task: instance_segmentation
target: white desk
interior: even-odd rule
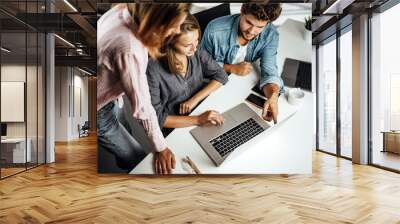
[[[25,138],[7,138],[1,140],[2,149],[2,153],[4,153],[7,151],[13,152],[12,153],[12,163],[20,163],[31,162],[31,148],[32,142],[30,138],[28,138],[25,142]],[[27,142],[26,152],[25,150],[25,144]],[[12,148],[8,148],[10,146],[12,146]],[[2,148],[4,147],[8,147],[6,148]],[[4,154],[1,156],[3,157]]]
[[[237,157],[223,163],[220,167],[216,167],[211,160],[199,145],[189,132],[193,127],[176,129],[166,138],[168,146],[173,150],[177,163],[173,174],[187,174],[187,171],[183,169],[181,161],[184,157],[189,156],[203,174],[308,174],[312,172],[312,159],[314,115],[313,94],[307,92],[302,103],[298,108],[295,115],[285,122],[267,132],[262,133],[258,138],[263,139],[257,144],[253,145]],[[216,91],[200,104],[192,113],[192,115],[197,115],[207,110],[212,109],[223,112],[243,102],[250,93],[252,88],[257,82],[259,78],[259,67],[257,67],[250,75],[243,77],[231,75],[227,84]],[[304,27],[302,23],[290,20],[288,20],[278,28],[280,35],[280,41],[278,51],[277,63],[280,71],[282,70],[283,62],[286,57],[307,61],[311,61],[311,45],[304,40],[301,31]],[[129,173],[133,174],[154,174],[153,165],[153,154],[150,154]],[[285,96],[281,96],[279,100],[279,109],[278,124],[294,107],[288,104]],[[261,114],[261,110],[256,108],[252,107],[257,113]]]
[[[193,127],[175,129],[166,139],[169,147],[173,150],[177,163],[173,174],[187,174],[187,171],[183,169],[181,161],[184,157],[189,156],[203,174],[275,174],[279,173],[292,174],[304,174],[311,173],[313,138],[312,134],[313,104],[313,98],[311,93],[307,93],[302,103],[297,109],[296,114],[288,120],[269,131],[260,134],[261,141],[254,145],[238,156],[230,160],[223,163],[220,167],[216,167],[211,160],[199,145],[189,132]],[[232,75],[229,78],[229,82],[211,95],[196,108],[191,115],[197,115],[208,109],[212,109],[223,112],[245,100],[258,80],[257,74],[253,71],[250,75],[243,77]],[[153,154],[151,153],[129,173],[134,174],[154,174],[153,165]],[[294,109],[294,106],[289,105],[286,100],[285,96],[281,96],[279,100],[279,108],[278,123],[282,118],[287,117],[289,112]],[[254,107],[251,108],[261,115],[261,110]]]

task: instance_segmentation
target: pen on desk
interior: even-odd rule
[[[190,171],[192,174],[192,172],[196,173],[192,166],[186,158],[182,158],[183,163],[189,167],[190,169],[189,173]],[[188,172],[188,170],[183,167],[183,169],[187,170]]]
[[[201,174],[200,170],[199,170],[192,160],[187,156],[186,155],[186,160],[187,162],[195,172],[197,174]]]

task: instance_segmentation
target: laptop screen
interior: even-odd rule
[[[7,136],[7,124],[3,123],[1,123],[1,136]]]
[[[305,90],[311,91],[312,89],[311,63],[297,60],[296,59],[286,58],[284,63],[284,67],[282,72],[282,76],[281,76],[285,85],[285,86],[292,87],[297,87],[301,88]]]

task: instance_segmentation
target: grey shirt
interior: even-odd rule
[[[217,64],[205,50],[198,50],[193,56],[189,57],[187,71],[185,78],[178,74],[171,74],[165,64],[157,60],[149,59],[147,70],[147,74],[148,84],[150,88],[151,102],[156,111],[160,127],[163,127],[167,116],[170,115],[179,115],[179,105],[189,99],[204,87],[209,81],[214,80],[224,84],[228,81],[228,76],[221,66]],[[171,130],[163,129],[164,134]]]

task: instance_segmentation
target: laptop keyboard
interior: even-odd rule
[[[230,130],[219,136],[209,141],[222,157],[223,157],[231,152],[236,148],[245,143],[260,133],[265,130],[252,118],[250,118]]]

